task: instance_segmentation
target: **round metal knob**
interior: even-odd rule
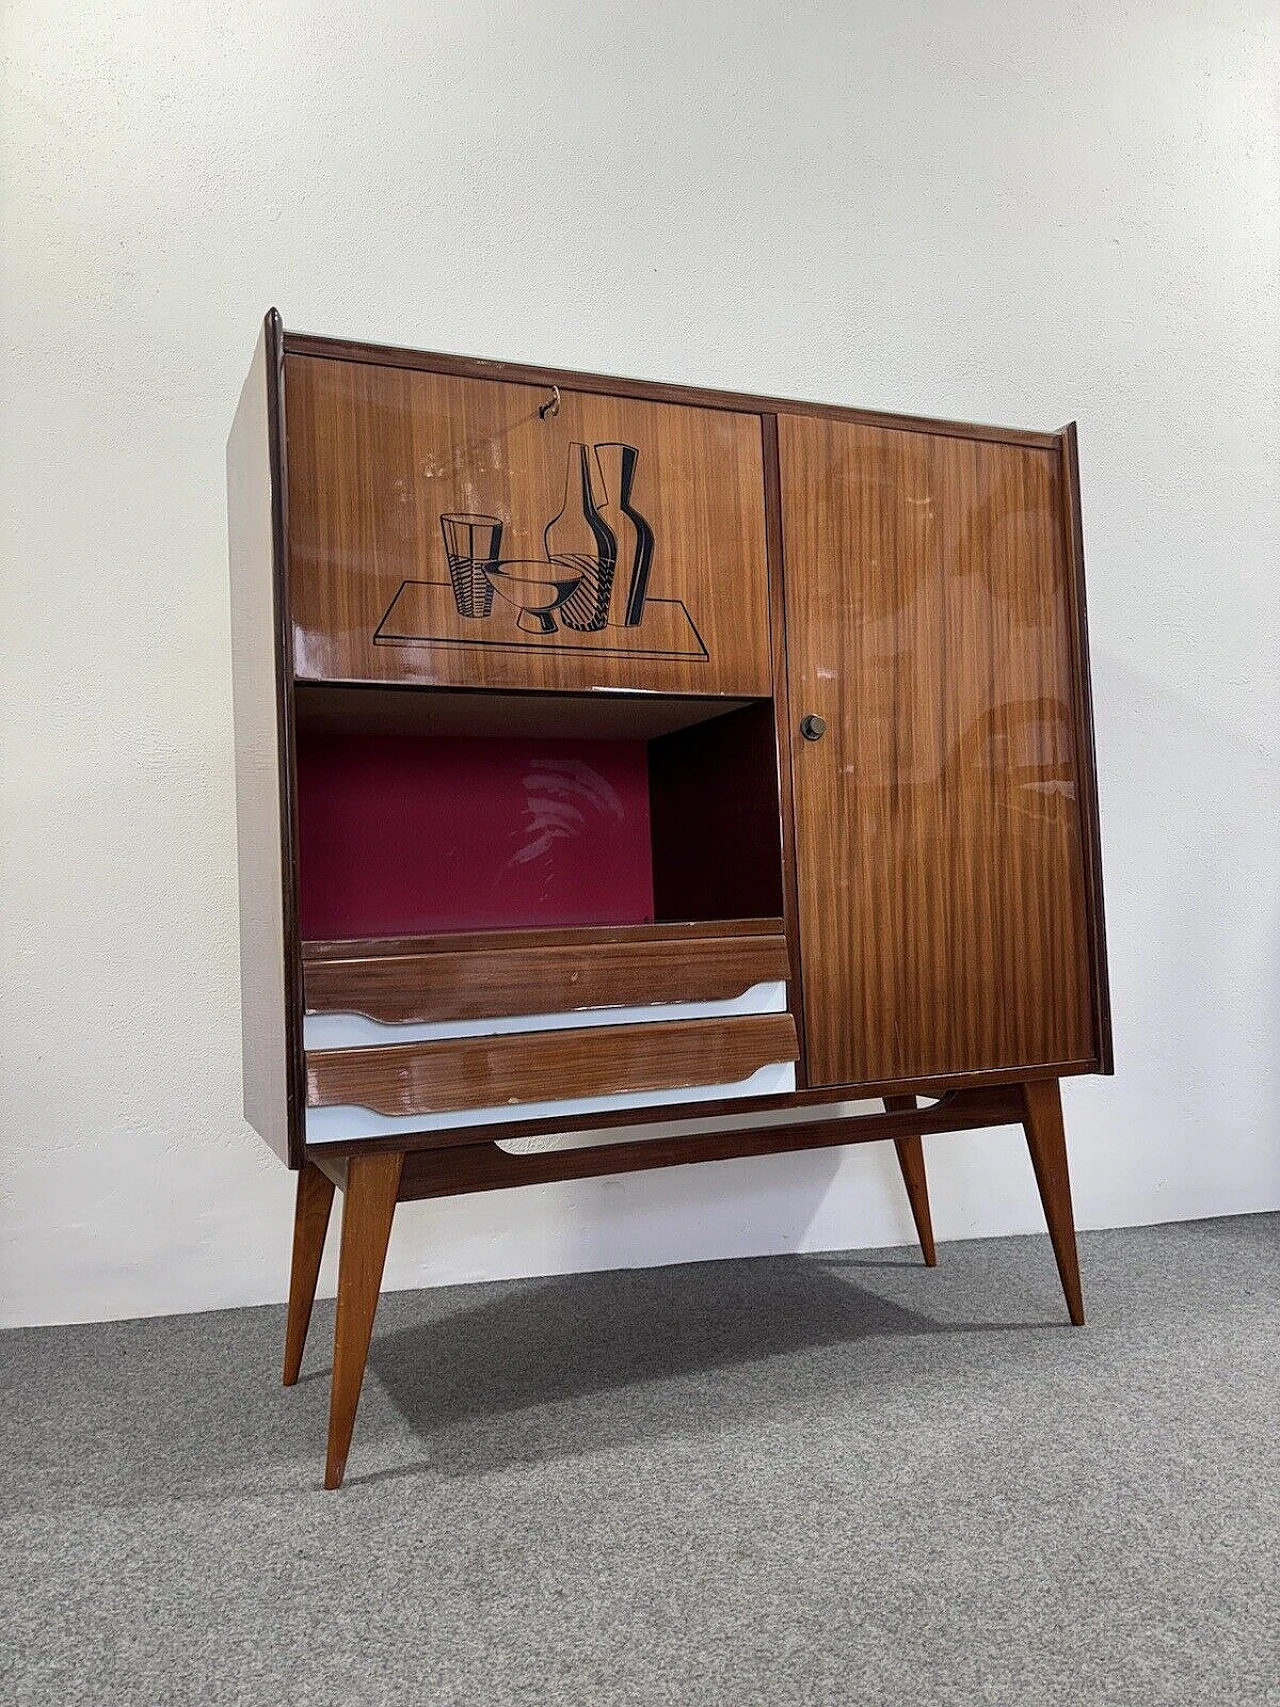
[[[823,717],[813,714],[808,714],[801,720],[800,731],[805,740],[816,741],[822,737],[826,729],[826,721]]]

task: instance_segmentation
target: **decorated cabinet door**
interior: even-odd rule
[[[639,401],[603,393],[453,376],[381,364],[291,354],[285,361],[290,574],[295,670],[298,678],[579,691],[600,687],[687,694],[762,696],[771,692],[761,431],[757,414]]]

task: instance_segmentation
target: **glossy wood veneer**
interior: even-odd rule
[[[313,1107],[355,1105],[394,1116],[739,1082],[766,1065],[796,1060],[798,1049],[793,1018],[787,1013],[510,1034],[422,1043],[307,1052],[308,1102]]]
[[[406,1200],[730,1159],[889,1139],[919,1139],[918,1135],[1007,1124],[1025,1119],[1025,1104],[1020,1086],[951,1091],[930,1108],[821,1119],[755,1128],[750,1127],[600,1144],[584,1148],[512,1155],[491,1141],[477,1142],[473,1129],[470,1143],[450,1148],[407,1152],[404,1157],[399,1195]],[[343,1161],[314,1151],[322,1165],[340,1171]]]
[[[659,936],[633,941],[580,942],[495,949],[490,946],[309,961],[303,967],[308,1012],[361,1014],[383,1023],[453,1021],[523,1014],[549,1014],[610,1007],[723,1000],[738,996],[758,982],[785,980],[789,972],[785,937],[775,936],[688,937],[682,940]]]
[[[788,685],[785,562],[777,415],[762,415],[762,440],[770,588],[770,617],[774,689],[773,705],[778,785],[778,813],[781,830],[781,879],[782,907],[790,959],[789,1007],[795,1016],[800,1047],[797,1080],[801,1088],[809,1085],[803,979],[800,959],[799,887],[792,765],[792,732],[799,718],[791,703]]]
[[[437,933],[366,938],[306,940],[301,947],[307,963],[336,959],[345,960],[374,955],[418,955],[473,951],[499,951],[652,942],[685,944],[710,938],[774,936],[783,931],[782,919],[770,916],[746,918],[560,927],[545,929],[528,928]]]
[[[784,412],[925,433],[1054,449],[1059,436],[1053,433],[913,416],[825,403],[593,373],[385,345],[285,331],[285,348],[290,355],[316,356],[328,360],[384,365],[478,379],[513,381],[544,387],[556,386],[620,397],[713,409],[768,414]]]
[[[1071,608],[1072,676],[1078,799],[1081,821],[1092,996],[1097,1042],[1097,1070],[1108,1075],[1114,1071],[1112,1030],[1102,875],[1102,857],[1081,508],[1077,428],[1073,421],[1061,431],[1059,447],[1063,499],[1062,526],[1069,569],[1069,596]]]
[[[343,1171],[344,1200],[336,1311],[328,1441],[324,1486],[330,1490],[340,1486],[344,1478],[402,1173],[402,1157],[392,1154],[354,1157]]]
[[[824,738],[808,743],[791,729],[808,1079],[812,1085],[917,1079],[928,1075],[1100,1059],[1090,957],[1077,722],[1060,456],[1038,447],[937,437],[823,419],[781,416],[779,436],[786,563],[787,650],[792,718],[811,712],[827,720]]]
[[[304,681],[296,684],[295,699],[299,728],[309,733],[539,738],[630,739],[651,740],[745,708],[751,701],[719,696],[539,692],[465,688],[424,690],[410,683],[371,685],[365,683]]]
[[[935,1097],[951,1091],[1002,1090],[1011,1085],[1097,1073],[1097,1063],[1060,1063],[1030,1069],[950,1075],[933,1079],[839,1087],[799,1088],[794,1092],[663,1104],[660,1109],[618,1109],[567,1117],[534,1120],[527,1117],[485,1124],[485,1135],[495,1140],[558,1135],[642,1126],[649,1122],[668,1124],[700,1124],[723,1117],[751,1116],[780,1109],[805,1110],[840,1109],[851,1101],[880,1100],[899,1094]],[[393,1147],[405,1151],[430,1148],[446,1148],[476,1141],[474,1124],[400,1132],[391,1136],[333,1140],[323,1146],[325,1154],[339,1156],[363,1150]]]
[[[286,357],[286,406],[290,471],[289,556],[296,674],[300,678],[418,683],[423,685],[568,690],[615,688],[701,695],[767,696],[771,690],[760,429],[758,417],[562,388],[557,414],[541,416],[550,393],[543,387],[297,355]],[[482,514],[502,521],[502,558],[544,561],[544,531],[566,504],[566,467],[572,445],[626,444],[638,453],[632,502],[654,533],[648,604],[641,624],[584,637],[559,626],[544,637],[519,631],[515,611],[501,594],[485,619],[453,617],[440,525],[443,514]],[[411,594],[411,639],[391,610],[406,584],[440,586],[437,592]],[[413,613],[423,599],[433,607],[431,619]]]

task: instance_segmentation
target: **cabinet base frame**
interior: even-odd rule
[[[1012,1124],[1023,1125],[1071,1322],[1080,1326],[1084,1319],[1059,1082],[1056,1078],[945,1091],[934,1105],[917,1108],[915,1095],[886,1094],[884,1112],[807,1120],[790,1126],[749,1128],[597,1145],[582,1149],[512,1156],[488,1138],[431,1149],[370,1149],[343,1156],[312,1148],[299,1175],[283,1381],[291,1386],[299,1372],[335,1186],[344,1193],[328,1450],[324,1486],[342,1486],[395,1209],[398,1202],[715,1160],[888,1140],[894,1143],[926,1265],[936,1265],[922,1143],[923,1135]]]

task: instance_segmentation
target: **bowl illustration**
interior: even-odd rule
[[[564,558],[515,560],[484,565],[484,572],[497,592],[521,611],[516,625],[523,631],[540,635],[556,633],[556,624],[551,613],[564,603],[578,586],[587,570],[587,564]]]

